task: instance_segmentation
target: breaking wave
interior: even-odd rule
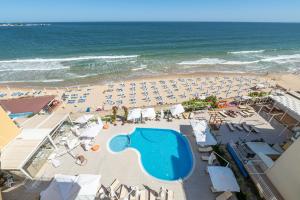
[[[262,53],[266,50],[254,50],[250,51],[251,50],[247,51],[232,51],[227,53],[230,54],[249,54],[258,53]]]

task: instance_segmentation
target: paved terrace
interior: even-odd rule
[[[101,181],[104,186],[109,186],[114,179],[118,178],[121,183],[131,186],[139,185],[140,186],[145,185],[157,191],[161,186],[174,191],[175,199],[186,199],[190,200],[199,199],[212,200],[217,196],[210,191],[211,182],[208,174],[205,173],[207,163],[201,160],[197,148],[191,127],[188,120],[180,119],[182,120],[173,120],[173,122],[159,121],[149,121],[144,124],[127,124],[123,126],[119,125],[110,127],[108,130],[104,130],[96,137],[96,144],[100,144],[100,150],[97,152],[84,152],[80,146],[73,150],[74,154],[82,154],[89,160],[85,166],[79,166],[75,164],[75,160],[68,153],[60,158],[61,166],[57,168],[52,167],[50,163],[45,164],[39,173],[37,177],[44,181],[40,182],[35,182],[31,184],[27,183],[25,187],[20,187],[12,192],[5,192],[3,195],[9,199],[33,199],[33,196],[38,197],[40,191],[45,189],[54,175],[60,173],[73,175],[82,173],[101,174],[102,178]],[[168,182],[155,179],[144,172],[139,164],[139,158],[135,150],[128,149],[119,153],[111,153],[108,149],[107,145],[110,139],[116,135],[122,133],[131,133],[135,126],[142,127],[151,127],[168,128],[180,131],[187,136],[191,144],[195,160],[195,167],[191,174],[186,180],[182,181]],[[229,118],[238,124],[242,120],[246,120],[248,124],[253,124],[260,129],[262,133],[249,135],[245,132],[241,131],[230,132],[225,124],[221,128],[216,134],[219,142],[226,143],[232,140],[237,141],[240,137],[248,141],[254,139],[263,138],[270,143],[281,143],[287,137],[283,134],[279,135],[280,131],[279,127],[274,128],[258,115],[254,115],[253,117],[244,119],[240,118],[233,119]],[[199,117],[209,119],[208,113],[204,113]]]

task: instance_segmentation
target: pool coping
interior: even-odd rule
[[[186,180],[191,176],[195,169],[196,163],[196,159],[193,150],[192,146],[187,136],[182,133],[178,130],[176,129],[166,128],[162,128],[144,127],[140,127],[134,126],[131,131],[128,132],[130,133],[119,133],[110,137],[107,141],[106,143],[106,147],[109,153],[114,154],[119,154],[128,150],[135,152],[137,154],[139,162],[138,162],[141,169],[143,173],[152,178],[158,181],[164,182],[167,183],[182,182]],[[134,132],[137,128],[141,128],[158,129],[162,129],[175,131],[179,133],[180,135],[184,137],[188,144],[192,155],[193,162],[192,167],[189,173],[183,178],[182,178],[175,180],[166,180],[160,179],[151,175],[151,174],[146,171],[142,163],[141,154],[137,149],[130,147],[128,147],[123,150],[119,152],[115,152],[110,149],[109,145],[111,140],[115,137],[119,135],[129,135]]]

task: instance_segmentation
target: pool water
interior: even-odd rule
[[[129,135],[119,135],[115,137],[110,141],[109,146],[111,150],[115,152],[119,152],[128,148],[133,148],[137,150],[140,154],[141,163],[146,172],[155,177],[159,179],[171,181],[182,179],[186,177],[191,171],[193,167],[193,157],[191,149],[188,140],[180,133],[176,131],[167,129],[141,128],[137,128]]]
[[[9,114],[9,117],[12,119],[24,118],[29,117],[29,116],[35,114],[32,112],[25,112],[21,113],[15,113]]]

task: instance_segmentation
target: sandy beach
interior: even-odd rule
[[[266,74],[234,73],[215,73],[211,72],[209,73],[175,74],[150,77],[144,77],[137,79],[113,81],[105,83],[96,82],[92,84],[93,79],[83,84],[70,86],[69,85],[54,87],[47,87],[47,85],[22,85],[19,83],[15,85],[2,85],[0,92],[7,95],[0,99],[21,97],[23,96],[54,95],[64,103],[58,108],[57,112],[85,112],[89,108],[91,112],[100,111],[108,111],[114,106],[123,107],[121,106],[134,107],[165,106],[171,104],[179,103],[194,98],[203,98],[211,95],[215,95],[219,98],[232,98],[238,96],[243,96],[249,94],[251,88],[255,87],[258,83],[266,86],[263,90],[267,92],[271,91],[273,86],[278,85],[288,90],[300,90],[300,82],[299,75],[293,74]]]

